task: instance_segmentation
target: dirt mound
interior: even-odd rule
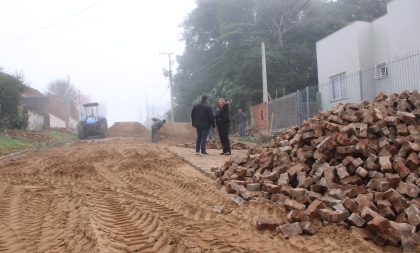
[[[110,137],[149,137],[150,133],[148,129],[138,122],[115,122],[108,130],[107,136]]]
[[[163,125],[163,126],[160,130],[160,138],[162,142],[170,144],[176,144],[188,142],[191,142],[195,140],[196,132],[196,130],[188,123],[167,123]]]

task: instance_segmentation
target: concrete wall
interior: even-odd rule
[[[78,122],[77,120],[70,117],[69,120],[69,128],[72,130],[76,130],[77,128]]]
[[[350,73],[360,69],[359,59],[358,36],[360,26],[365,24],[359,21],[351,24],[324,38],[316,43],[318,71],[318,79],[320,84],[327,84],[329,81],[329,77],[344,72]]]
[[[66,128],[66,122],[63,120],[57,117],[50,113],[49,115],[50,119],[50,127],[53,128]]]
[[[27,129],[30,130],[34,130],[39,131],[43,129],[45,125],[45,122],[44,115],[35,113],[36,112],[29,111],[28,114],[29,118],[28,119],[28,125]]]
[[[420,0],[394,0],[387,5],[387,14],[371,22],[354,22],[317,42],[318,84],[321,95],[322,110],[326,110],[334,106],[339,102],[358,102],[362,100],[371,100],[380,92],[392,93],[407,89],[407,90],[420,89],[420,79],[419,60],[416,54],[420,49]],[[331,101],[330,92],[329,77],[344,72],[348,75],[347,86],[348,98],[338,101]],[[388,62],[388,78],[374,79],[376,63]]]
[[[389,15],[385,15],[371,22],[372,39],[373,65],[386,61],[390,58],[391,53],[389,47],[390,49],[389,40],[390,42],[389,31]]]
[[[321,106],[322,110],[326,110],[331,107],[339,103],[348,102],[355,102],[360,100],[361,91],[360,90],[358,71],[365,65],[365,60],[370,57],[369,37],[370,31],[370,24],[366,22],[357,21],[324,38],[316,43],[317,53],[318,74],[319,90],[321,94]],[[329,82],[330,77],[339,74],[345,72],[350,81],[347,84],[347,98],[335,101],[331,101],[331,88]],[[367,47],[366,49],[360,50],[360,46]]]
[[[387,15],[390,21],[388,25],[389,29],[389,43],[390,57],[400,56],[420,49],[420,0],[394,0],[387,5]]]

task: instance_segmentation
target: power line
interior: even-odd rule
[[[10,44],[20,40],[24,39],[33,35],[39,33],[48,29],[56,25],[74,17],[96,6],[106,0],[99,0],[88,6],[72,14],[58,20],[54,22],[42,27],[38,29],[28,33],[20,36],[14,39],[1,43],[0,44],[1,46]]]
[[[201,67],[197,70],[193,71],[192,73],[188,73],[189,75],[193,75],[198,73],[208,68],[209,70],[210,68],[208,67],[215,67],[210,65],[215,65],[218,61],[222,59],[225,56],[222,54],[218,56],[209,63]]]
[[[299,12],[303,10],[311,1],[312,0],[307,0],[297,11],[295,14],[295,15],[299,14]]]

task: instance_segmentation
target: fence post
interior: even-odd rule
[[[296,94],[296,113],[297,113],[296,117],[296,121],[297,125],[300,125],[300,115],[301,111],[300,109],[301,105],[300,104],[300,92],[298,89],[295,94]]]
[[[307,118],[305,119],[309,119],[310,117],[310,113],[309,98],[309,86],[307,86],[306,89],[306,104]]]

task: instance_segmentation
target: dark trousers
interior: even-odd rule
[[[223,153],[230,153],[231,151],[230,147],[229,134],[229,124],[220,124],[222,125],[218,125],[218,131],[220,139],[223,149]]]
[[[246,123],[244,122],[240,122],[239,125],[239,130],[240,136],[244,136],[245,135],[245,131]]]
[[[152,142],[154,143],[158,143],[159,139],[159,130],[156,129],[152,129]]]
[[[201,150],[202,155],[206,153],[206,143],[209,132],[209,128],[206,128],[196,127],[197,134],[196,145],[196,151],[198,154]]]

